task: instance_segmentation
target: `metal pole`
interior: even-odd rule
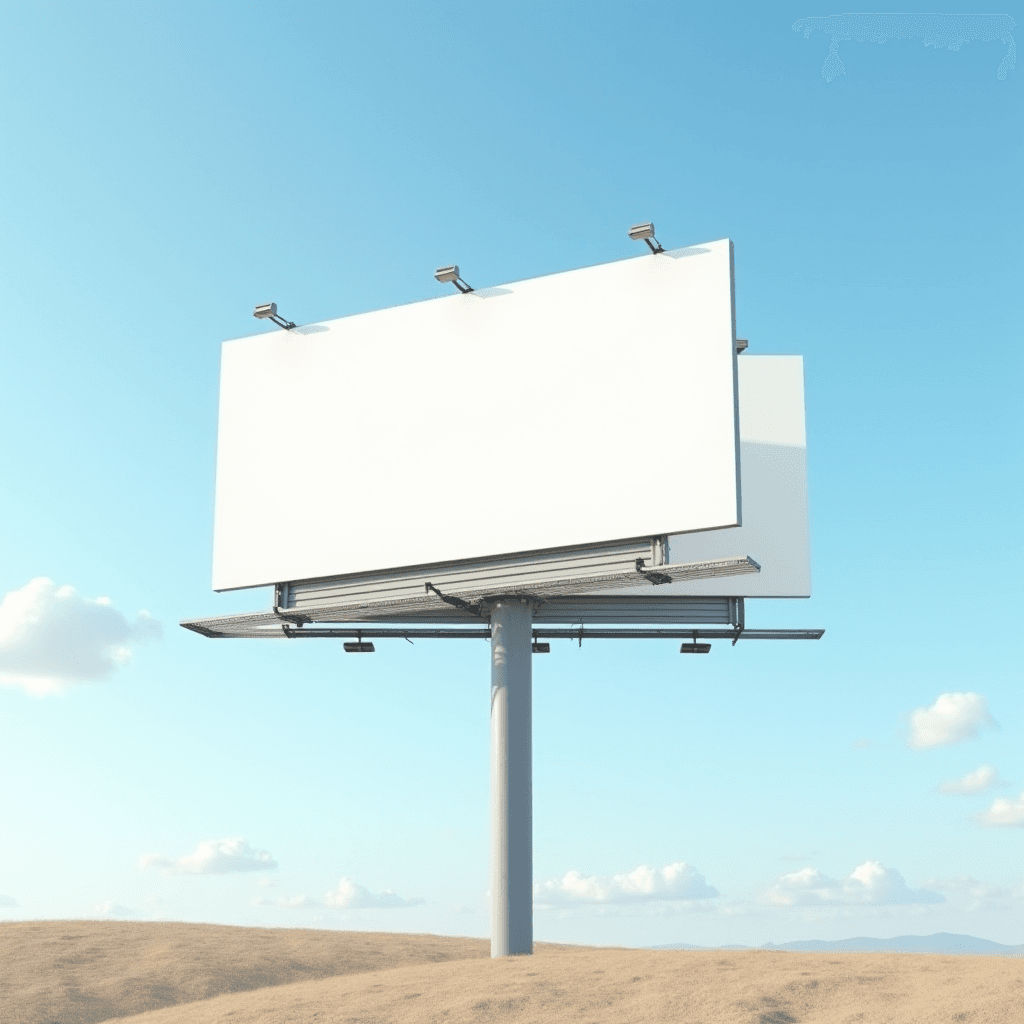
[[[491,908],[492,912],[491,957],[533,953],[532,888],[532,605],[523,598],[495,600],[490,609],[491,636]]]

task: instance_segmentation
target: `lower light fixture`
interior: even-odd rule
[[[546,654],[550,653],[550,643],[534,641],[532,644],[532,653],[537,654]]]
[[[364,642],[359,634],[357,641],[344,642],[344,649],[346,653],[375,653],[375,648],[373,643],[368,641]]]
[[[711,647],[711,643],[698,643],[695,632],[693,641],[689,643],[683,643],[680,648],[680,654],[706,654],[710,653]]]

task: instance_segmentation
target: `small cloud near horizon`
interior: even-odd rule
[[[968,875],[961,875],[947,878],[932,878],[924,881],[925,888],[939,891],[969,902],[968,910],[978,910],[1005,909],[1008,901],[1014,898],[1015,894],[1011,889],[987,885]]]
[[[348,877],[342,877],[336,890],[326,893],[326,902],[328,906],[349,910],[362,909],[399,909],[423,905],[427,902],[423,897],[407,899],[401,897],[392,890],[384,890],[379,894],[374,894]]]
[[[945,903],[945,898],[941,893],[927,889],[914,890],[909,888],[899,871],[887,868],[877,861],[866,861],[859,865],[845,879],[837,880],[824,875],[818,869],[811,867],[783,875],[762,895],[762,901],[775,906],[802,906],[844,905],[877,906],[900,904]]]
[[[139,611],[133,623],[113,607],[109,598],[86,599],[70,586],[58,586],[49,578],[37,577],[20,589],[8,592],[0,603],[0,685],[20,687],[35,697],[63,692],[75,684],[109,679],[116,670],[131,660],[134,645],[158,639],[162,636],[161,626],[146,610]]]
[[[132,909],[109,900],[97,905],[93,909],[95,913],[105,918],[115,918],[136,917],[136,912]]]
[[[193,853],[173,860],[159,855],[145,855],[140,858],[139,869],[157,868],[166,874],[189,875],[215,875],[276,869],[278,864],[268,851],[253,849],[243,837],[201,842]]]
[[[573,869],[560,878],[534,884],[534,906],[539,909],[578,905],[632,904],[653,901],[682,901],[710,899],[720,896],[719,891],[706,883],[705,879],[693,866],[680,861],[655,869],[643,864],[631,872],[607,876],[585,876]]]
[[[4,909],[15,908],[20,905],[14,899],[14,898],[7,895],[0,895],[0,908]]]
[[[926,749],[950,745],[976,736],[981,726],[995,726],[995,722],[989,713],[985,696],[972,692],[948,692],[940,695],[931,706],[914,709],[910,716],[911,729],[908,744],[913,749]]]
[[[282,897],[274,899],[260,898],[252,900],[252,906],[277,906],[290,909],[297,909],[322,906],[323,904],[311,897],[304,895],[297,896],[288,898]]]

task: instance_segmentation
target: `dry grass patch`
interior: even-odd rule
[[[410,965],[489,956],[488,940],[437,936],[299,929],[266,929],[163,922],[49,921],[0,923],[0,1020],[5,1024],[90,1024],[234,992]]]
[[[830,955],[756,951],[732,953],[542,947],[531,958],[479,959],[395,968],[372,975],[354,975],[239,994],[155,1012],[132,1020],[130,1024],[564,1024],[921,1024],[963,1022],[978,1024],[1019,1024],[1024,1018],[1024,963],[1016,959],[889,954]]]
[[[0,1005],[4,1024],[85,1024],[149,1009],[121,1024],[544,1024],[900,1024],[1021,1024],[1024,1020],[1024,959],[875,953],[833,954],[756,951],[651,951],[586,948],[538,944],[534,956],[490,960],[488,941],[423,935],[258,929],[160,923],[49,922],[0,925]]]

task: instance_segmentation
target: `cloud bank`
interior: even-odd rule
[[[133,645],[161,637],[161,625],[145,611],[140,611],[133,623],[112,606],[109,598],[84,599],[70,586],[57,587],[51,579],[38,577],[18,590],[8,592],[0,603],[0,685],[17,686],[34,695],[44,695],[62,691],[77,683],[105,680],[131,659]]]
[[[1024,792],[1021,793],[1017,799],[996,798],[988,810],[976,816],[976,820],[985,827],[1019,827],[1024,828]]]
[[[145,855],[140,858],[140,869],[157,868],[167,874],[202,875],[215,875],[276,869],[279,865],[269,852],[253,849],[243,837],[201,842],[193,853],[174,860],[158,855]]]
[[[342,877],[336,890],[328,892],[326,896],[326,905],[349,910],[362,909],[398,909],[422,905],[427,902],[424,898],[403,899],[391,890],[385,890],[375,896],[367,889],[347,877]]]
[[[898,871],[887,869],[877,861],[866,861],[859,865],[844,879],[836,880],[824,875],[813,866],[782,876],[764,893],[764,902],[779,906],[806,906],[839,905],[878,906],[882,905],[944,903],[946,898],[939,893],[928,889],[911,890]]]
[[[642,864],[631,872],[607,876],[585,876],[573,869],[560,879],[536,883],[534,887],[534,906],[540,909],[564,906],[626,904],[632,904],[658,900],[696,900],[712,898],[720,895],[693,866],[680,861],[655,869]]]
[[[992,766],[982,765],[959,780],[945,782],[940,785],[939,790],[944,793],[971,794],[981,792],[987,789],[996,781],[997,771]]]
[[[925,749],[948,745],[976,736],[981,726],[995,724],[988,712],[986,699],[977,693],[969,692],[948,692],[940,695],[930,707],[916,709],[910,716],[911,733],[908,742],[912,749]]]

